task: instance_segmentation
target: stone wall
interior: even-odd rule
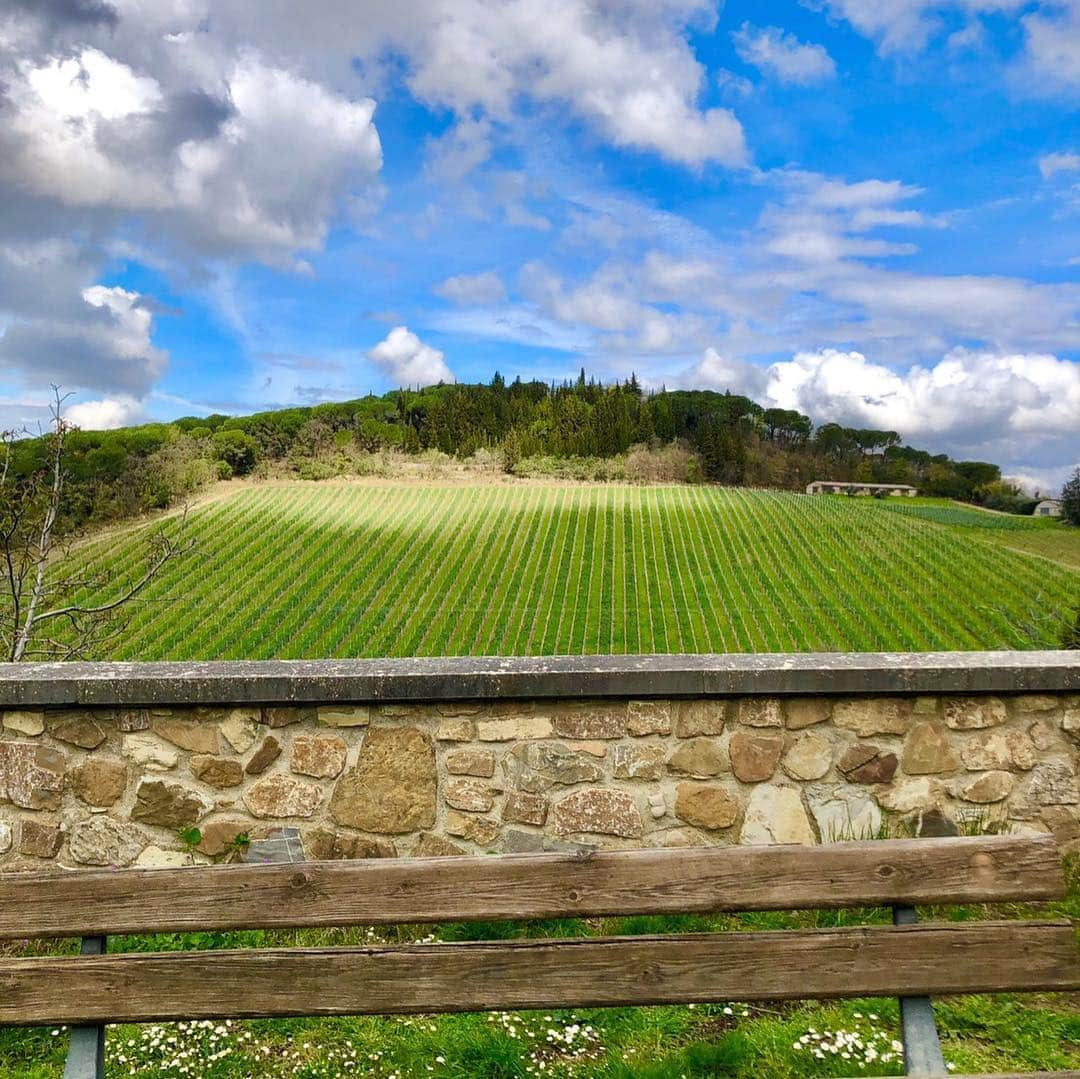
[[[809,843],[892,832],[1008,829],[1053,832],[1065,849],[1080,849],[1080,666],[1069,660],[1054,676],[1022,678],[1026,692],[840,693],[827,673],[801,679],[816,693],[743,692],[735,695],[518,698],[521,680],[504,678],[482,698],[416,701],[383,680],[368,701],[297,702],[296,686],[287,686],[292,703],[34,704],[41,695],[9,682],[0,704],[0,870],[90,866],[171,865],[244,856],[237,834],[256,841],[294,827],[309,859],[700,844]],[[104,694],[122,701],[124,682]],[[924,677],[922,688],[953,684]],[[906,669],[893,679],[913,685]],[[662,695],[665,677],[652,682]]]

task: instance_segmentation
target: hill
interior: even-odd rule
[[[582,654],[672,652],[982,649],[1054,646],[1061,632],[1061,621],[1080,599],[1080,572],[979,537],[969,520],[955,526],[886,501],[699,486],[648,487],[538,484],[404,484],[335,481],[276,483],[245,487],[194,509],[187,523],[197,549],[158,578],[140,599],[111,659],[283,658],[481,654]],[[143,548],[140,529],[103,536],[80,549],[79,559],[118,580],[136,573]]]

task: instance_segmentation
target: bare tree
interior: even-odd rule
[[[140,575],[108,592],[111,582],[109,572],[91,572],[76,559],[66,560],[69,538],[62,526],[65,440],[74,427],[64,417],[63,407],[67,397],[54,384],[50,428],[43,436],[45,464],[29,475],[16,475],[12,468],[14,442],[24,431],[2,431],[3,461],[0,465],[0,574],[0,648],[9,661],[36,659],[66,660],[91,658],[124,630],[123,609],[158,576],[166,564],[191,550],[195,541],[184,538],[185,513],[172,536],[161,527],[149,535],[146,563]],[[98,597],[91,601],[79,601],[86,596]]]

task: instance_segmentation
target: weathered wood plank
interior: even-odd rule
[[[1080,970],[1071,926],[1066,922],[985,922],[863,927],[825,930],[402,946],[355,949],[283,949],[0,960],[0,1025],[303,1015],[371,1014],[705,1002],[729,999],[754,1000],[945,994],[1015,990],[1066,990],[1080,987]]]
[[[1005,836],[836,843],[820,847],[744,847],[517,855],[311,863],[292,866],[218,866],[171,870],[116,870],[0,875],[0,939],[51,936],[448,921],[811,908],[1050,899],[1064,895],[1060,856],[1051,836]]]

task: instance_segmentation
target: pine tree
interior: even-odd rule
[[[1062,488],[1061,506],[1062,516],[1065,521],[1075,526],[1080,526],[1080,467],[1077,467]]]

